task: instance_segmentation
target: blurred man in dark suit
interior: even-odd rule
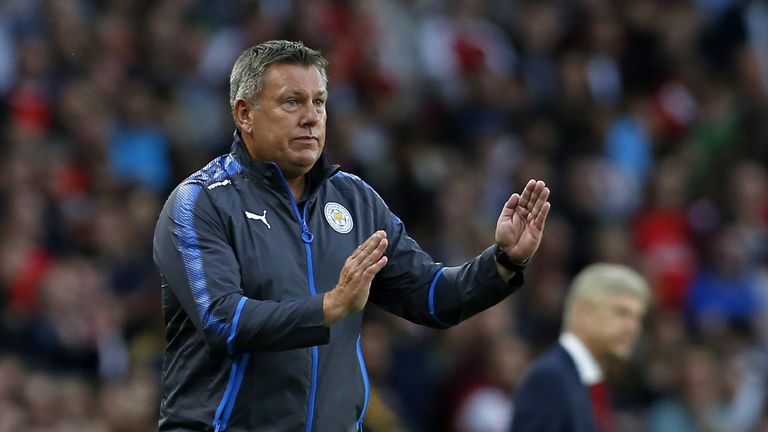
[[[542,355],[531,367],[523,381],[515,399],[515,409],[511,430],[517,432],[617,432],[610,399],[604,384],[604,371],[615,362],[628,359],[641,332],[642,322],[650,297],[646,281],[635,271],[625,266],[613,264],[594,264],[581,271],[572,282],[564,313],[564,331],[556,344]]]

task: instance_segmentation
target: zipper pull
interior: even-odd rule
[[[304,243],[309,244],[313,242],[314,236],[310,230],[308,225],[306,221],[307,217],[308,209],[311,203],[308,200],[303,207],[303,217],[300,217],[301,227],[302,231],[301,238]]]
[[[310,231],[308,226],[305,221],[302,221],[302,231],[301,238],[304,243],[308,244],[312,243],[314,236],[312,232]]]

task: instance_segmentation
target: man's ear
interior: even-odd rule
[[[251,110],[256,108],[241,98],[240,98],[235,101],[234,108],[234,115],[238,128],[244,133],[250,134],[252,131],[252,124],[250,116]]]
[[[587,300],[583,298],[574,298],[570,306],[571,308],[571,326],[578,329],[579,332],[584,325],[584,322],[590,320],[590,316],[593,312],[592,304]]]

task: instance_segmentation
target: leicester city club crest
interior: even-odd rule
[[[336,231],[343,234],[349,233],[353,227],[353,221],[350,213],[343,205],[333,202],[328,202],[324,208],[324,213],[327,221],[332,228]]]

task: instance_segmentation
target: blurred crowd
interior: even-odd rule
[[[654,300],[644,336],[631,365],[610,372],[622,431],[768,432],[768,0],[217,0],[0,0],[0,172],[7,174],[0,190],[0,431],[70,431],[141,432],[157,429],[159,364],[164,344],[158,278],[151,257],[152,234],[159,209],[173,186],[215,156],[228,151],[234,129],[228,110],[228,73],[242,49],[270,38],[301,40],[330,59],[327,154],[345,170],[362,176],[377,189],[424,248],[447,265],[461,264],[492,243],[495,221],[503,202],[529,178],[544,179],[552,191],[552,209],[541,248],[526,273],[526,285],[509,300],[453,329],[442,332],[419,327],[370,307],[362,337],[373,388],[366,421],[373,431],[503,432],[514,412],[513,392],[531,360],[558,337],[563,300],[572,274],[593,261],[623,262],[641,270],[653,286]]]

